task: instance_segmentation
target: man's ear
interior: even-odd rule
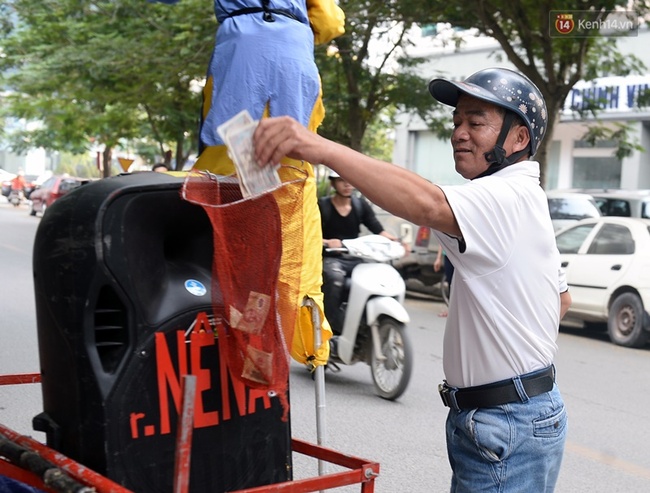
[[[530,141],[530,135],[528,129],[525,125],[520,125],[514,128],[513,152],[517,152],[526,148]]]

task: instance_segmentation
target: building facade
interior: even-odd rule
[[[648,74],[604,78],[588,82],[581,81],[574,87],[556,124],[549,146],[546,172],[543,185],[545,189],[594,188],[650,189],[650,107],[638,107],[637,95],[650,87],[650,31],[646,27],[639,30],[638,36],[618,38],[618,48],[624,54],[634,54],[648,67]],[[445,184],[463,183],[463,179],[455,172],[451,146],[448,140],[440,140],[419,118],[405,115],[400,118],[395,134],[394,161],[436,183]],[[478,38],[459,50],[454,47],[428,47],[424,37],[412,55],[426,57],[428,61],[423,68],[431,77],[443,77],[460,80],[483,68],[498,66],[514,69],[496,41],[488,38]],[[596,98],[604,103],[597,115],[599,122],[616,130],[623,124],[629,126],[629,138],[645,150],[633,150],[630,156],[620,159],[615,154],[617,147],[613,142],[601,142],[592,147],[583,138],[589,125],[594,125],[594,117],[581,117],[571,108],[582,108],[588,100]]]

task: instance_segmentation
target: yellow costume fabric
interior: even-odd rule
[[[332,332],[324,316],[322,290],[322,235],[320,215],[317,203],[316,182],[313,169],[310,163],[286,159],[281,162],[279,173],[282,181],[305,180],[303,195],[302,215],[284,213],[295,208],[278,201],[282,223],[282,255],[278,283],[278,309],[291,355],[296,361],[316,366],[326,364],[329,356],[329,342]],[[317,44],[328,42],[344,32],[344,14],[333,0],[308,0],[307,5],[310,24],[314,33],[314,39]],[[230,175],[236,171],[224,145],[205,146],[193,168],[223,175]],[[314,351],[314,329],[310,309],[302,307],[303,299],[308,296],[313,299],[320,313],[321,327],[321,347]],[[324,108],[320,91],[309,117],[308,129],[315,132],[324,118]],[[203,117],[204,121],[210,110],[213,79],[209,77],[204,90]],[[273,104],[271,99],[264,109],[263,117],[268,117]]]

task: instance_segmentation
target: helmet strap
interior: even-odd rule
[[[485,171],[473,179],[491,175],[518,161],[523,156],[528,152],[528,148],[516,152],[507,157],[503,145],[516,117],[514,113],[510,111],[506,111],[503,122],[497,142],[492,150],[483,154],[490,165]]]

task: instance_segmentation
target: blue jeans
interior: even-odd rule
[[[558,476],[563,455],[568,425],[564,404],[556,384],[551,391],[531,398],[527,397],[520,384],[518,389],[526,401],[511,403],[495,407],[465,410],[450,409],[446,424],[447,446],[449,459],[453,473],[450,493],[474,493],[483,492],[506,493],[523,492],[528,493],[553,492]]]

